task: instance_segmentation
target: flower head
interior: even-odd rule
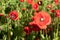
[[[46,12],[42,11],[38,13],[34,13],[34,16],[32,17],[33,21],[34,22],[30,22],[30,25],[35,24],[36,25],[41,29],[46,29],[47,28],[47,24],[48,26],[51,22],[51,18],[49,14]]]
[[[26,35],[29,35],[31,32],[32,31],[30,27],[26,26],[25,28],[24,26],[24,30],[26,33]]]
[[[53,13],[56,11],[53,9],[51,9],[50,12]]]
[[[59,4],[59,0],[54,0],[55,4],[58,5]]]
[[[32,4],[33,2],[33,0],[25,0],[28,2],[26,3]]]
[[[32,6],[33,10],[38,10],[38,4],[37,3],[33,3]]]
[[[42,1],[38,1],[38,3],[37,1],[38,5],[42,5]]]
[[[28,23],[33,27],[31,29],[36,32],[39,31],[40,31],[40,29],[36,24],[32,24],[32,22]]]
[[[51,18],[49,14],[46,12],[42,11],[38,13],[34,13],[34,18],[33,16],[34,21],[39,23],[41,25],[49,25],[51,22]]]
[[[60,17],[60,10],[56,10],[55,13],[56,11],[56,16],[59,17]]]
[[[9,14],[10,18],[13,20],[17,20],[18,18],[18,12],[16,11],[11,11]]]
[[[24,0],[20,0],[20,2],[24,2]]]

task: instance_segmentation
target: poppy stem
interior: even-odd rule
[[[8,32],[7,40],[10,40],[10,29]]]

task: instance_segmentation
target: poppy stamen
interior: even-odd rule
[[[44,21],[44,18],[40,18],[40,21]]]

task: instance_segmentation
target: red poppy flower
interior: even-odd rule
[[[59,4],[59,0],[54,0],[55,4],[58,5]]]
[[[25,28],[24,26],[24,30],[26,33],[26,35],[29,35],[31,32],[32,31],[30,27],[26,26]]]
[[[49,14],[46,12],[42,11],[38,13],[34,13],[34,15],[33,19],[39,23],[41,24],[39,25],[49,25],[51,22],[51,18]]]
[[[47,24],[48,26],[51,22],[51,18],[50,15],[46,12],[40,11],[42,12],[36,13],[34,13],[34,15],[32,19],[33,19],[33,22],[30,22],[30,25],[35,24],[36,25],[41,29],[46,29],[47,28]]]
[[[28,2],[26,3],[32,4],[33,2],[33,0],[25,0]]]
[[[60,10],[56,10],[56,16],[59,17],[60,17]]]
[[[24,2],[24,0],[20,0],[20,2]]]
[[[51,9],[50,12],[53,13],[56,11],[53,9]]]
[[[32,6],[33,10],[38,10],[38,4],[37,3],[33,3]]]
[[[29,24],[33,27],[31,29],[36,32],[41,30],[40,29],[36,24]]]
[[[9,14],[10,18],[13,20],[17,20],[18,18],[18,12],[14,11],[11,11]]]

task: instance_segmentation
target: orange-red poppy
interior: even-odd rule
[[[34,24],[36,25],[41,29],[46,29],[47,28],[47,24],[48,26],[51,22],[51,18],[49,14],[46,12],[42,11],[38,13],[35,12],[33,18],[32,16],[33,22],[28,23],[31,25]]]

